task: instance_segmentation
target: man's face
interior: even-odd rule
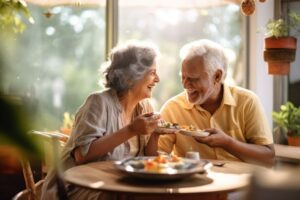
[[[203,59],[200,57],[192,57],[194,58],[189,58],[184,60],[182,64],[182,84],[187,93],[188,99],[192,104],[198,104],[202,105],[203,104],[208,103],[213,94],[215,89],[214,85],[214,77],[209,72],[206,68],[203,63]]]

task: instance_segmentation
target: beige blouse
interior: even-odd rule
[[[86,155],[92,142],[101,137],[116,132],[124,126],[121,118],[122,108],[115,91],[110,89],[108,89],[103,91],[90,94],[84,103],[76,113],[74,126],[70,137],[62,153],[62,159],[63,171],[64,171],[76,165],[73,155],[73,151],[78,147],[79,147],[83,156]],[[140,156],[144,155],[144,150],[150,136],[141,135],[138,137],[134,137],[124,143],[119,145],[106,155],[97,159],[97,161],[110,160],[118,160],[139,155]],[[55,196],[56,190],[54,180],[54,175],[51,169],[51,171],[46,178],[43,188],[43,195],[47,200],[55,197],[49,194],[51,193]],[[135,109],[132,119],[144,113],[150,112],[154,111],[148,100],[144,100],[139,103]]]

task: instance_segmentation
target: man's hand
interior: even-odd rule
[[[205,137],[196,136],[194,137],[197,142],[206,144],[207,145],[211,147],[221,147],[223,148],[227,146],[233,139],[233,138],[229,136],[222,131],[218,129],[213,128],[209,129],[203,130],[210,133],[210,135]]]

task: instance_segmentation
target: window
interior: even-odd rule
[[[3,89],[5,94],[20,96],[29,104],[30,113],[35,121],[34,128],[40,130],[57,130],[62,124],[64,111],[75,115],[76,110],[83,102],[89,93],[103,89],[98,84],[99,78],[98,69],[105,59],[105,34],[106,30],[105,9],[105,0],[92,0],[80,1],[76,0],[48,1],[30,0],[29,8],[36,24],[27,24],[27,28],[17,39],[13,47],[11,56],[7,56]],[[182,45],[191,41],[203,38],[211,39],[226,47],[230,56],[230,63],[228,75],[228,79],[238,85],[245,85],[243,56],[244,48],[241,44],[244,23],[237,3],[227,3],[232,1],[217,0],[211,1],[179,0],[119,0],[118,35],[119,42],[123,42],[129,39],[149,40],[159,45],[162,55],[159,65],[159,73],[161,81],[155,89],[153,96],[157,110],[170,97],[182,91],[179,73],[180,68],[179,51]]]
[[[119,40],[122,42],[131,39],[149,40],[157,44],[160,48],[162,54],[159,66],[159,73],[161,81],[155,89],[154,94],[157,109],[170,97],[182,91],[182,88],[179,73],[181,66],[179,55],[179,50],[185,43],[204,38],[209,39],[221,44],[228,49],[228,53],[230,64],[227,77],[227,81],[233,82],[238,85],[245,85],[243,61],[243,47],[241,43],[243,23],[239,5],[240,4],[232,3],[223,4],[222,1],[211,1],[217,5],[211,7],[202,1],[187,0],[181,1],[151,1],[147,0],[137,3],[137,0],[127,0],[125,1],[120,1],[119,16]]]
[[[45,129],[56,130],[61,126],[63,119],[63,113],[68,112],[74,114],[77,108],[81,105],[88,94],[95,90],[99,90],[98,82],[99,78],[98,70],[101,64],[105,59],[104,55],[105,45],[105,7],[89,6],[59,6],[46,8],[36,5],[29,5],[30,11],[35,21],[34,25],[28,23],[25,30],[17,39],[13,48],[13,55],[8,60],[8,64],[4,78],[4,92],[11,95],[22,96],[30,108],[29,112],[35,120],[34,128],[41,130]]]

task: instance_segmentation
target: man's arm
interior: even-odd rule
[[[260,145],[247,143],[239,141],[231,137],[220,130],[212,128],[213,129],[208,129],[204,131],[209,131],[210,135],[206,137],[195,137],[195,138],[198,142],[206,144],[212,147],[220,147],[222,148],[233,155],[246,162],[262,165],[270,167],[274,164],[274,160],[275,154],[274,150],[273,145]]]
[[[273,167],[275,160],[275,153],[274,149],[273,144],[269,145],[262,145],[252,144],[241,142],[232,138],[232,140],[223,148],[226,150],[230,153],[243,160],[246,162],[262,165],[269,167]]]

